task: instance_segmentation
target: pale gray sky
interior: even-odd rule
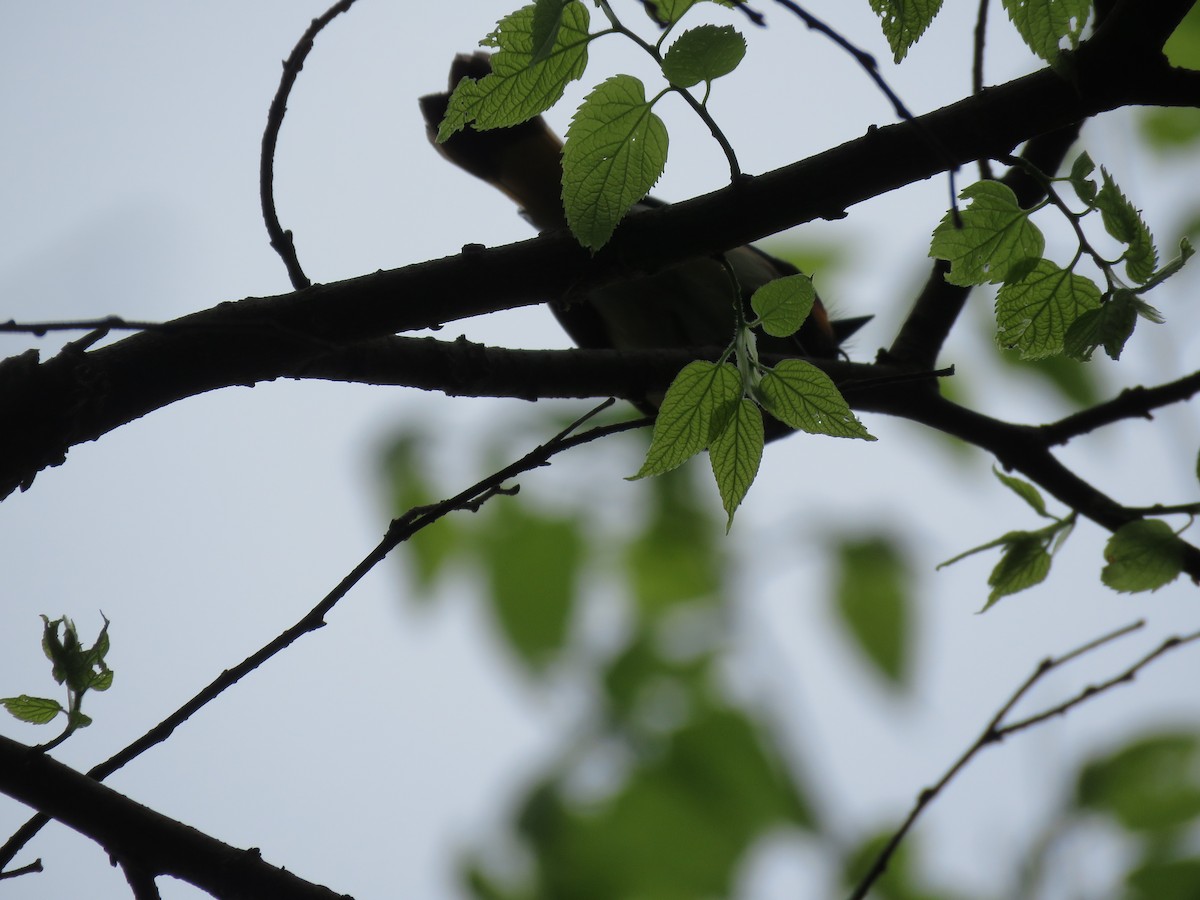
[[[994,555],[934,574],[934,564],[1010,529],[1033,527],[1028,509],[989,476],[990,458],[958,458],[913,425],[866,416],[877,444],[795,439],[773,446],[730,540],[775,556],[744,576],[734,682],[763,702],[825,778],[819,792],[850,837],[903,816],[918,790],[935,779],[1038,660],[1145,615],[1152,634],[1087,662],[1038,694],[1048,702],[1121,667],[1157,637],[1195,627],[1195,589],[1179,583],[1150,596],[1116,596],[1097,582],[1103,533],[1081,524],[1047,584],[978,617]],[[68,613],[89,633],[111,618],[116,686],[91,706],[98,723],[55,753],[83,769],[127,743],[213,677],[299,617],[378,541],[387,513],[373,469],[377,449],[397,426],[437,417],[445,487],[457,489],[486,473],[463,442],[537,410],[517,401],[476,402],[342,385],[280,383],[195,397],[71,451],[68,462],[0,506],[0,694],[49,692],[36,615]],[[10,5],[0,37],[0,320],[110,315],[166,319],[231,298],[288,291],[284,269],[268,246],[258,209],[258,144],[283,57],[325,2],[221,0],[198,4],[60,2]],[[436,607],[416,611],[397,600],[404,582],[393,565],[375,573],[330,616],[329,626],[268,665],[110,782],[137,800],[314,880],[359,897],[456,897],[452,855],[492,834],[572,714],[570,691],[532,692],[493,637],[479,601],[459,585]],[[415,97],[442,87],[450,57],[473,46],[508,8],[502,3],[408,4],[364,0],[322,34],[293,95],[279,145],[276,203],[311,278],[325,282],[454,252],[467,241],[495,245],[531,236],[505,199],[446,165],[426,144]],[[937,872],[964,889],[982,890],[1007,873],[1074,760],[1140,722],[1196,721],[1196,653],[1180,653],[1094,706],[988,752],[941,801],[918,832]],[[890,122],[889,107],[845,57],[774,10],[770,33],[753,32],[745,69],[716,88],[713,108],[751,172],[766,170]],[[910,702],[894,705],[833,629],[814,534],[870,524],[906,531],[920,567],[920,666]],[[845,222],[809,227],[801,236],[849,244],[857,262],[824,289],[848,313],[878,315],[855,345],[862,360],[888,339],[925,272],[928,235],[947,205],[944,178],[857,207]],[[1129,503],[1194,500],[1195,410],[1175,409],[1068,448],[1064,458]],[[903,67],[883,69],[913,110],[923,112],[960,97],[968,85],[966,4],[951,5]],[[122,877],[92,844],[52,826],[19,859],[42,856],[49,871],[0,889],[20,898],[128,897]],[[1120,113],[1090,127],[1098,152],[1165,238],[1177,223],[1171,185],[1200,175],[1195,161],[1150,166]],[[1157,382],[1197,367],[1194,272],[1156,304],[1178,328],[1138,334],[1120,368],[1099,362],[1112,386]],[[673,130],[670,163],[658,193],[673,200],[721,186],[720,152],[678,106],[663,111]],[[594,447],[522,481],[535,495],[576,490],[571,465],[585,465],[603,494],[622,496],[632,461]],[[446,329],[499,345],[566,346],[545,310],[528,309]],[[813,888],[811,861],[782,841],[746,879],[750,897],[796,897]],[[995,373],[984,353],[981,308],[943,356],[981,396]],[[886,47],[865,2],[812,4],[817,12],[887,61]],[[986,410],[1034,422],[1063,411],[1042,385],[1028,380]],[[997,20],[990,82],[1034,68]],[[609,39],[597,49],[597,79],[622,69],[647,74]],[[0,801],[0,834],[8,835],[27,811]],[[5,718],[0,732],[33,743],[45,735]],[[57,342],[0,337],[4,353]],[[795,476],[816,467],[831,474],[816,483]],[[164,897],[195,896],[182,885],[165,887]],[[549,116],[561,130],[569,119],[568,105]]]

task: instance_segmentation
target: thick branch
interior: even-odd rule
[[[28,354],[0,367],[0,497],[29,484],[40,469],[63,462],[67,449],[178,400],[221,387],[252,384],[300,371],[327,351],[354,342],[529,303],[660,268],[697,255],[719,252],[815,218],[837,216],[854,204],[983,156],[1001,156],[1026,139],[1110,109],[1131,103],[1190,104],[1200,91],[1200,74],[1177,72],[1148,58],[1135,66],[1113,66],[1107,48],[1085,47],[1077,53],[1073,84],[1046,69],[909,122],[872,130],[860,139],[764,176],[742,180],[725,190],[630,218],[603,251],[593,258],[562,233],[495,249],[471,248],[460,255],[274,297],[229,302],[175,321],[170,328],[134,336],[98,350],[68,352],[40,365]]]
[[[135,802],[50,758],[6,737],[0,736],[0,791],[61,822],[98,842],[113,858],[128,862],[144,873],[177,877],[221,898],[295,898],[299,900],[333,900],[341,895],[264,862],[256,851],[237,849]]]

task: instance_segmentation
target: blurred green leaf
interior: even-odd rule
[[[1100,370],[1064,356],[1058,356],[1039,359],[1022,359],[1017,351],[1000,349],[999,353],[1001,360],[1010,367],[1026,371],[1040,379],[1053,388],[1066,399],[1080,406],[1094,405],[1102,399]]]
[[[873,900],[952,900],[952,895],[932,891],[919,884],[912,863],[914,842],[911,836],[898,846],[889,861],[886,871],[875,883],[869,897]],[[859,884],[892,836],[891,830],[872,835],[850,851],[843,860],[843,881],[848,888]]]
[[[575,600],[580,567],[583,557],[584,541],[578,521],[573,518],[557,518],[541,514],[515,502],[494,502],[480,537],[481,560],[485,567],[490,599],[501,630],[522,661],[534,671],[544,668],[565,645]]]
[[[1028,482],[1014,476],[1010,476],[993,467],[993,474],[1007,487],[1028,503],[1040,517],[1049,517],[1044,500],[1035,486]]]
[[[723,546],[717,543],[717,525],[710,509],[699,498],[694,478],[688,471],[675,471],[645,483],[653,489],[650,500],[653,505],[646,526],[629,543],[625,558],[629,581],[640,615],[654,619],[681,604],[700,600],[713,601],[721,590],[727,557]]]
[[[910,657],[912,629],[911,575],[902,549],[886,535],[843,540],[833,548],[835,556],[835,602],[841,620],[867,659],[894,685],[903,686],[911,668]]]
[[[1196,900],[1200,895],[1200,857],[1187,859],[1165,860],[1152,860],[1128,873],[1126,884],[1130,891],[1123,900]]]
[[[421,454],[423,440],[412,434],[405,434],[394,440],[383,456],[383,472],[390,490],[390,510],[393,517],[401,516],[412,508],[432,503],[437,499],[429,488],[431,474],[423,462]],[[415,590],[411,594],[418,599],[428,599],[438,576],[461,545],[462,537],[460,527],[453,516],[447,516],[413,534],[404,545],[409,565],[404,568],[412,575]]]
[[[727,708],[705,708],[653,753],[643,756],[621,786],[606,800],[578,809],[566,800],[560,783],[549,781],[533,791],[519,818],[519,827],[537,860],[538,896],[591,900],[644,897],[667,900],[729,896],[747,852],[764,833],[783,824],[804,825],[812,822],[804,801],[757,726],[742,713]]]
[[[1195,821],[1200,814],[1200,739],[1195,733],[1179,732],[1140,738],[1106,756],[1089,762],[1082,770],[1076,786],[1076,802],[1081,808],[1110,815],[1126,829],[1137,832],[1176,828]]]
[[[1188,107],[1178,108],[1152,108],[1141,110],[1138,121],[1143,139],[1154,149],[1161,151],[1180,151],[1192,148],[1200,139],[1200,109]]]
[[[1001,558],[989,576],[988,583],[992,590],[982,611],[989,609],[1001,598],[1019,592],[1042,582],[1048,575],[1051,565],[1051,556],[1047,549],[1047,540],[1041,532],[1028,532],[1017,536],[1005,543]]]

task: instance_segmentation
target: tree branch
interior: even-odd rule
[[[85,778],[97,782],[103,780],[146,751],[168,739],[180,725],[217,697],[303,636],[325,626],[325,618],[348,592],[397,547],[417,532],[456,510],[475,509],[500,492],[505,481],[546,464],[557,454],[608,435],[634,429],[649,423],[642,419],[595,427],[583,432],[578,431],[592,416],[608,406],[606,401],[515,462],[498,470],[455,496],[435,504],[411,509],[391,522],[383,539],[353,569],[302,618],[235,666],[226,669],[209,684],[165,719],[113,756],[89,770]],[[76,828],[71,822],[31,801],[31,806],[43,811],[22,825],[0,848],[0,871],[26,845],[51,818],[57,818]],[[132,856],[133,868],[144,879],[159,874],[175,874],[166,868],[144,866],[142,856]],[[0,756],[0,789],[25,802],[29,801],[5,789],[6,766]],[[112,844],[84,831],[110,850]]]
[[[143,806],[27,746],[0,735],[0,790],[96,841],[112,855],[137,870],[144,881],[148,873],[174,876],[220,898],[287,898],[293,900],[332,900],[340,896],[327,888],[308,882],[285,870],[265,863],[256,850],[241,850]]]
[[[991,744],[1000,742],[1006,737],[1059,715],[1124,683],[1132,682],[1138,673],[1153,661],[1171,650],[1200,639],[1200,632],[1170,638],[1120,674],[1098,685],[1090,686],[1066,702],[1005,726],[1004,720],[1016,705],[1047,674],[1077,658],[1142,628],[1145,623],[1140,621],[1087,643],[1059,657],[1050,657],[1042,661],[1033,672],[1002,706],[975,741],[946,772],[938,782],[922,791],[909,815],[874,861],[867,873],[852,891],[849,900],[863,900],[871,888],[885,872],[893,855],[921,814],[980,751]]]
[[[619,228],[612,242],[593,258],[563,232],[496,249],[469,248],[460,255],[270,298],[248,298],[184,317],[153,333],[141,333],[90,352],[73,349],[39,365],[32,351],[0,365],[0,497],[29,484],[40,469],[63,462],[68,448],[180,399],[222,387],[252,384],[299,371],[324,352],[358,341],[566,295],[600,284],[657,270],[695,256],[716,253],[815,218],[839,216],[853,204],[941,172],[949,165],[1008,153],[1014,145],[1033,136],[1129,103],[1192,104],[1200,89],[1200,73],[1176,71],[1149,58],[1132,67],[1114,66],[1087,43],[1075,55],[1074,81],[1067,82],[1048,68],[908,122],[871,130],[865,136],[801,162],[696,199],[631,217]],[[942,152],[930,149],[931,136]]]

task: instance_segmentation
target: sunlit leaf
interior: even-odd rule
[[[961,199],[969,201],[969,205],[960,211],[957,220],[953,212],[948,213],[934,231],[929,256],[950,261],[951,268],[945,279],[950,283],[965,286],[1011,280],[1031,268],[1044,252],[1044,238],[1040,230],[1028,219],[1028,211],[1021,209],[1012,190],[998,181],[980,181],[968,186],[960,194]]]
[[[1109,587],[1120,592],[1154,591],[1175,580],[1182,571],[1184,552],[1184,544],[1167,523],[1157,519],[1139,519],[1121,526],[1108,540],[1104,554],[1107,563],[1101,573],[1101,579]]]
[[[746,41],[733,26],[702,25],[682,32],[664,55],[662,66],[663,74],[671,84],[680,87],[690,87],[701,82],[709,82],[733,71],[746,54]]]
[[[643,198],[661,175],[667,158],[668,138],[665,126],[646,100],[642,83],[631,75],[617,75],[603,82],[590,93],[578,109],[569,127],[563,152],[563,204],[571,231],[583,246],[596,251],[608,241],[617,225],[633,204]]]
[[[1085,312],[1100,307],[1100,289],[1089,279],[1060,268],[1049,260],[1043,259],[1019,281],[1003,285],[996,297],[997,341],[1002,347],[1016,348],[1024,358],[1040,358],[1062,353],[1068,328]]]

